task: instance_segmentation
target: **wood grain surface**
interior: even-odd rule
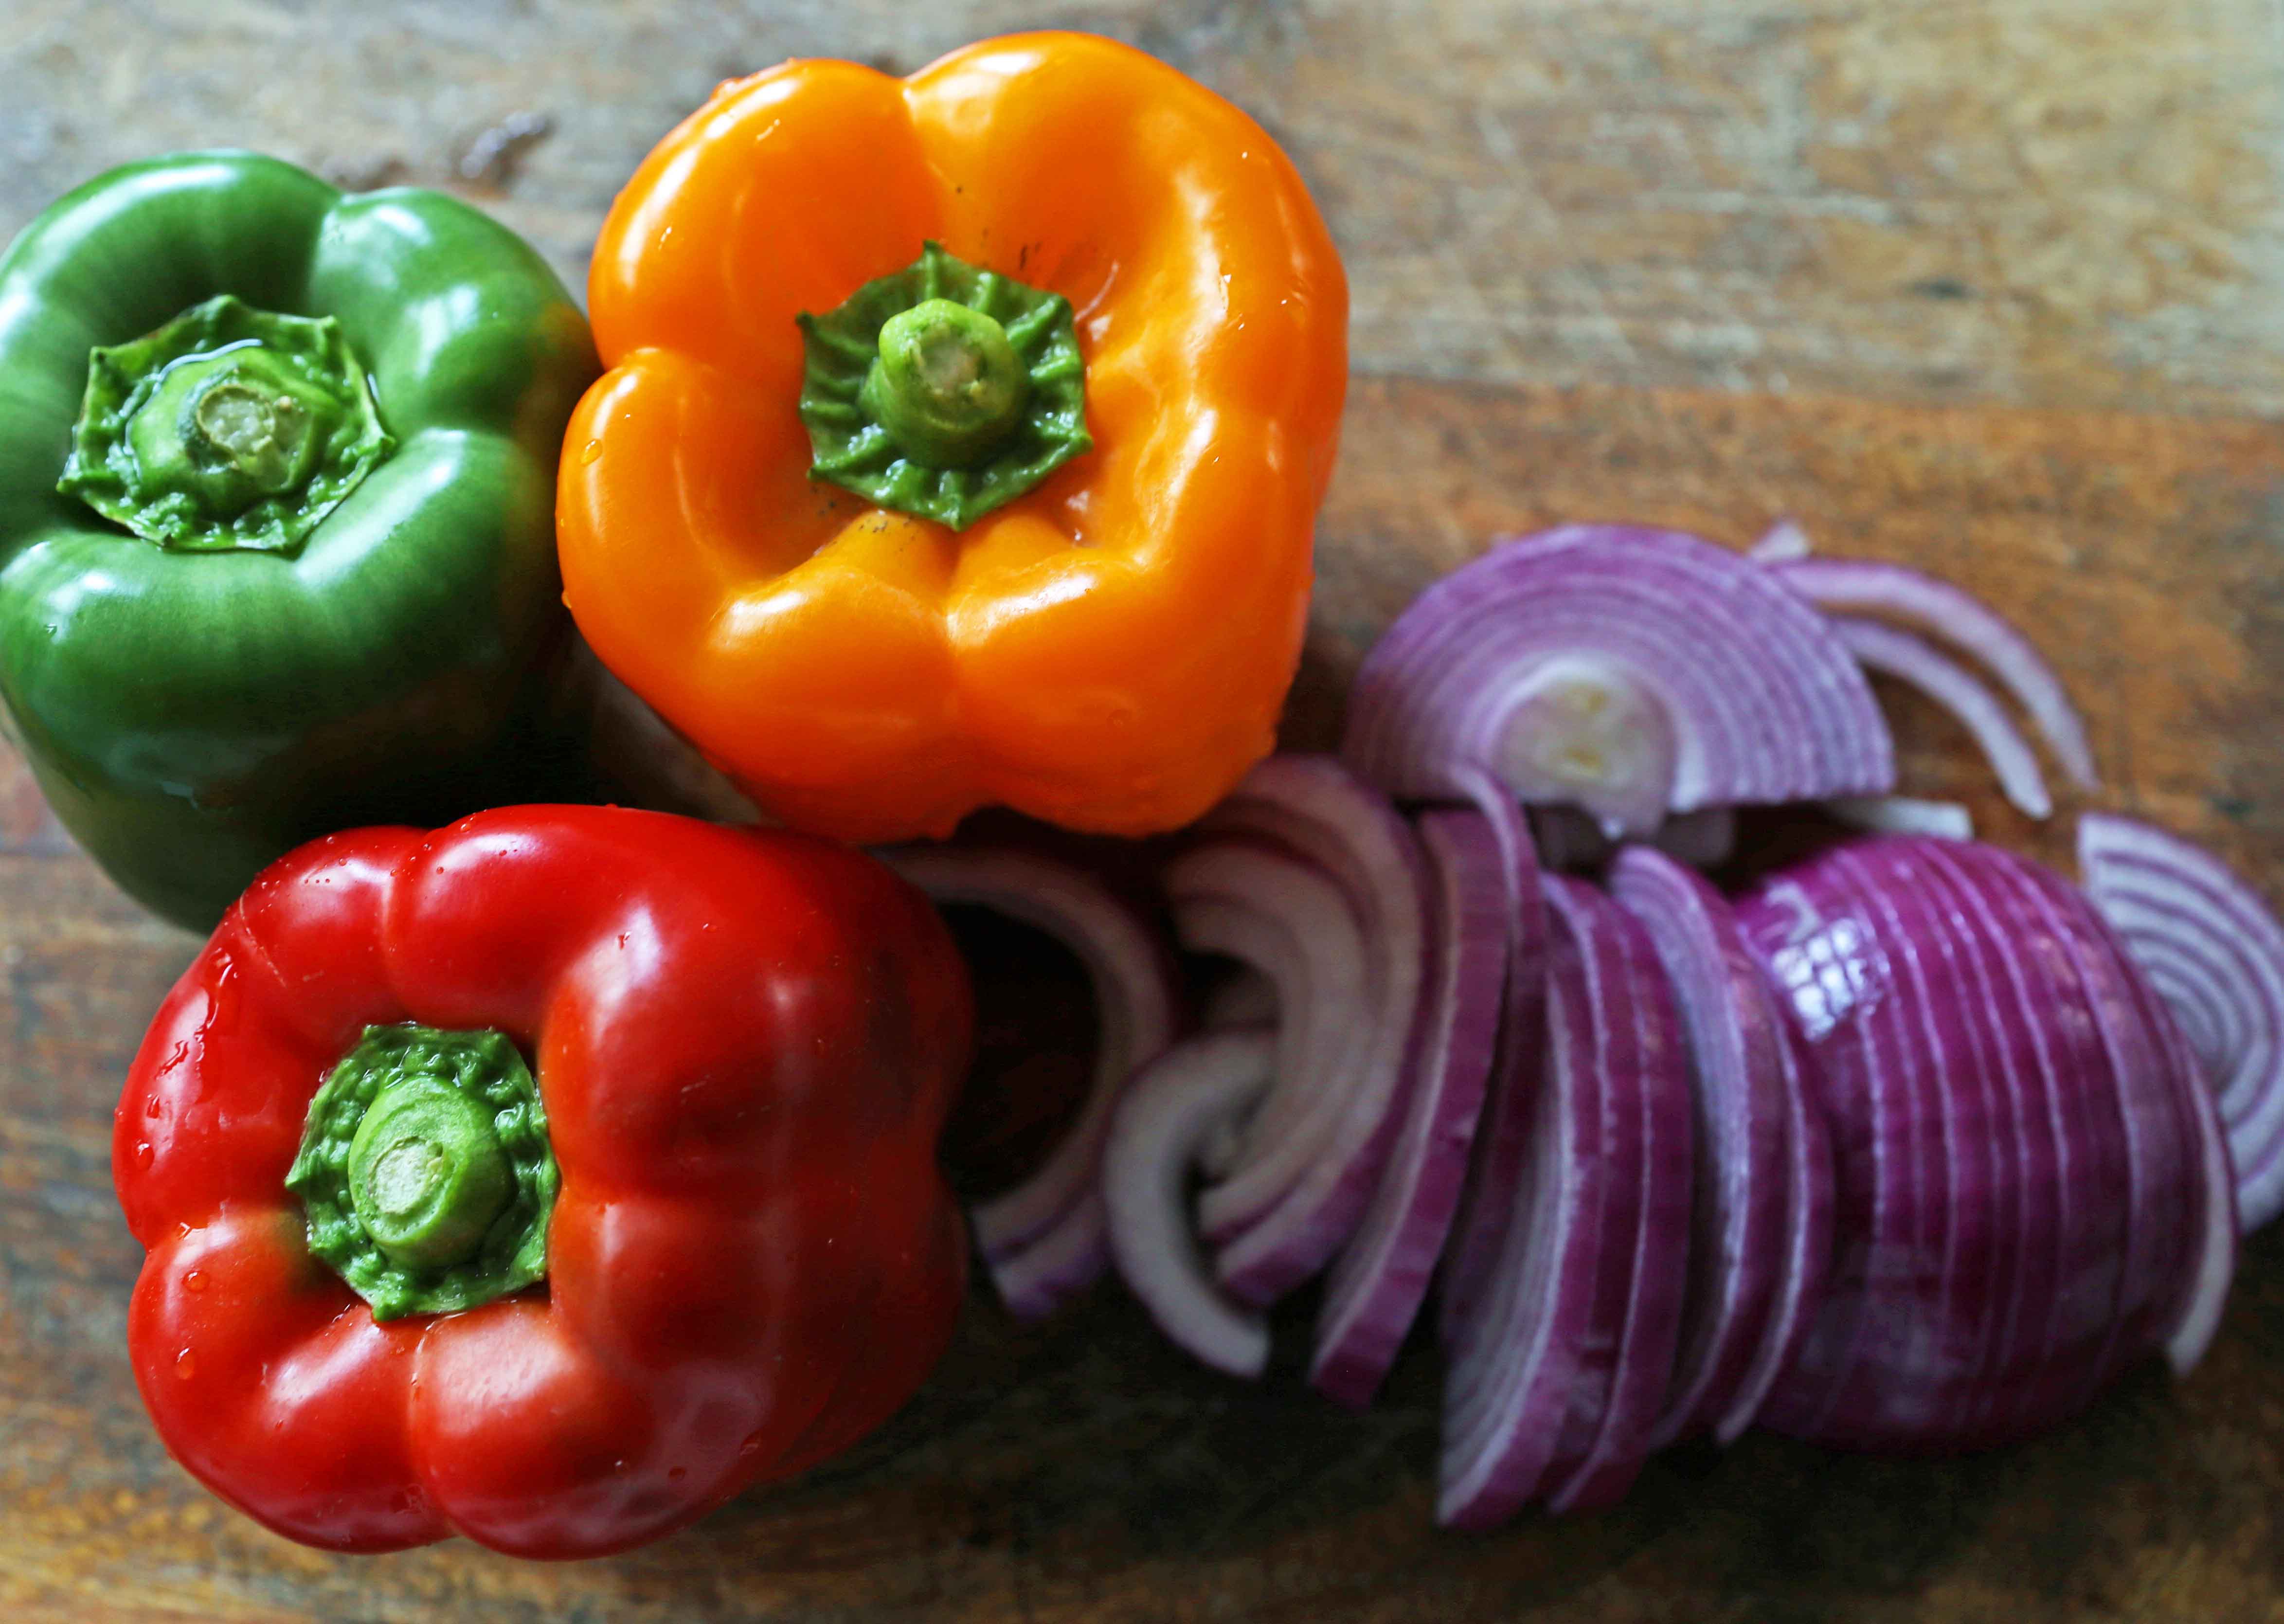
[[[1827,550],[1908,560],[1974,587],[2032,632],[2087,710],[2112,805],[2204,839],[2284,900],[2284,20],[2272,0],[1357,0],[761,4],[0,0],[0,236],[108,163],[174,146],[244,144],[303,161],[355,185],[406,180],[458,189],[535,238],[575,286],[600,213],[645,148],[720,79],[794,54],[845,54],[903,70],[975,35],[1040,22],[1093,27],[1138,42],[1239,99],[1286,141],[1326,208],[1353,277],[1356,374],[1341,470],[1319,531],[1320,587],[1288,739],[1326,745],[1360,652],[1417,589],[1502,531],[1595,516],[1680,524],[1739,544],[1790,514]],[[1661,1456],[1619,1511],[1462,1539],[1431,1528],[1437,1370],[1415,1346],[1371,1414],[1338,1413],[1300,1384],[1307,1303],[1285,1314],[1279,1368],[1257,1387],[1208,1377],[1167,1349],[1113,1285],[1047,1327],[1018,1329],[980,1291],[938,1376],[882,1434],[797,1485],[750,1495],[680,1537],[606,1563],[523,1565],[462,1543],[362,1561],[302,1550],[226,1511],[170,1464],[145,1421],[123,1356],[124,1306],[138,1260],[109,1189],[108,1110],[140,1029],[195,943],[141,916],[68,848],[12,762],[0,780],[0,1596],[13,1619],[835,1620],[1566,1620],[1717,1624],[2284,1620],[2284,1240],[2254,1240],[2212,1356],[2187,1382],[2143,1371],[2076,1425],[2032,1446],[1947,1464],[1853,1460],[1762,1437]],[[2007,812],[1945,718],[1894,694],[1907,789],[1967,799],[1986,835],[2065,860],[2068,813],[2042,829]]]

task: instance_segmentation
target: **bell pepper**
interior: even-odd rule
[[[176,922],[206,930],[263,865],[313,835],[367,821],[436,821],[495,801],[575,791],[555,777],[577,742],[551,711],[558,658],[571,643],[551,539],[551,492],[564,422],[597,370],[585,320],[538,255],[480,211],[440,194],[405,188],[348,197],[298,168],[247,153],[199,153],[127,165],[72,192],[27,227],[0,260],[0,694],[14,733],[63,825],[125,890]]]
[[[1332,468],[1345,382],[1346,287],[1337,254],[1293,165],[1253,120],[1170,67],[1102,37],[1044,32],[978,43],[901,81],[846,61],[796,61],[724,87],[650,154],[610,211],[591,263],[589,306],[606,371],[567,430],[557,514],[567,603],[601,660],[764,809],[795,826],[862,842],[945,835],[966,811],[997,802],[1080,829],[1138,836],[1202,813],[1267,750],[1300,651],[1310,587],[1312,522]]]
[[[164,1003],[133,1062],[114,1121],[114,1181],[131,1230],[147,1251],[128,1314],[128,1351],[143,1399],[174,1457],[223,1498],[280,1534],[337,1550],[382,1551],[460,1534],[505,1552],[556,1558],[619,1550],[684,1525],[753,1482],[793,1473],[851,1443],[904,1402],[945,1345],[964,1291],[965,1238],[934,1148],[967,1054],[972,1017],[962,961],[927,901],[870,858],[827,842],[623,809],[565,806],[489,811],[432,835],[397,827],[333,835],[281,859],[232,907]]]

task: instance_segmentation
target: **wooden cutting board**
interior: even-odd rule
[[[1827,551],[1907,560],[1974,588],[2033,632],[2088,712],[2112,805],[2203,839],[2284,901],[2284,42],[2271,0],[1082,0],[1040,12],[997,4],[820,0],[738,8],[213,0],[196,7],[8,0],[0,33],[0,236],[110,162],[176,146],[236,144],[279,152],[359,186],[403,180],[459,189],[540,242],[575,285],[601,211],[645,147],[720,79],[795,54],[852,55],[903,71],[966,39],[1037,20],[1098,27],[1140,43],[1239,99],[1289,145],[1349,256],[1356,367],[1342,464],[1319,534],[1321,582],[1288,741],[1326,746],[1361,650],[1419,588],[1503,531],[1590,517],[1672,523],[1740,544],[1790,514]],[[13,763],[0,781],[0,1596],[14,1619],[834,1620],[1573,1620],[1749,1623],[2284,1620],[2284,1240],[2252,1241],[2217,1346],[2187,1382],[2145,1370],[2061,1434],[1961,1463],[1875,1463],[1761,1438],[1662,1456],[1617,1512],[1462,1538],[1431,1528],[1437,1369],[1414,1347],[1371,1414],[1337,1412],[1297,1379],[1306,1306],[1286,1315],[1279,1366],[1258,1386],[1210,1378],[1165,1347],[1114,1285],[1049,1326],[1018,1329],[979,1291],[942,1370],[885,1432],[798,1485],[751,1495],[685,1534],[618,1560],[522,1565],[464,1544],[356,1561],[301,1549],[224,1510],[170,1464],[145,1424],[123,1359],[124,1306],[138,1259],[110,1195],[108,1110],[141,1027],[195,944],[141,917],[60,841]],[[2040,829],[2004,809],[1954,726],[1894,694],[1907,789],[1968,801],[1985,835],[2066,862],[2069,812]]]

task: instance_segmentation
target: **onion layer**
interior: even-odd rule
[[[1422,1009],[1427,949],[1425,864],[1415,835],[1386,796],[1332,757],[1280,756],[1263,763],[1199,827],[1201,836],[1269,843],[1311,863],[1343,893],[1362,936],[1362,996],[1346,1011],[1353,1054],[1341,1057],[1338,1094],[1300,1111],[1313,1136],[1302,1152],[1266,1134],[1248,1134],[1222,1183],[1247,1194],[1223,1207],[1215,1190],[1207,1195],[1220,1242],[1216,1267],[1225,1288],[1248,1302],[1270,1302],[1322,1267],[1352,1233],[1380,1176],[1402,1114]],[[1308,1021],[1309,1013],[1287,1004],[1281,1010],[1286,1024]]]
[[[1502,544],[1424,592],[1373,648],[1357,677],[1342,754],[1362,773],[1399,795],[1423,798],[1462,794],[1455,769],[1470,765],[1491,769],[1527,801],[1576,804],[1613,832],[1647,833],[1667,811],[1886,792],[1895,773],[1888,731],[1857,664],[1821,616],[1780,583],[1774,571],[1691,535],[1612,526],[1575,526]]]
[[[1705,880],[1659,852],[1631,846],[1620,853],[1609,880],[1614,897],[1645,928],[1675,994],[1687,1043],[1697,1155],[1689,1277],[1678,1367],[1651,1442],[1657,1447],[1709,1427],[1726,1442],[1749,1423],[1801,1330],[1821,1285],[1831,1243],[1831,1168],[1827,1134],[1799,1067],[1804,1059],[1726,901]]]
[[[1439,811],[1424,814],[1419,830],[1433,878],[1434,953],[1428,1008],[1404,1119],[1379,1185],[1355,1236],[1331,1268],[1318,1319],[1310,1380],[1326,1394],[1354,1407],[1365,1404],[1382,1380],[1414,1318],[1452,1224],[1490,1071],[1507,968],[1508,915],[1497,840],[1482,815],[1471,812]]]
[[[1232,1375],[1256,1377],[1265,1368],[1269,1349],[1268,1323],[1259,1310],[1229,1298],[1215,1285],[1194,1240],[1188,1192],[1192,1172],[1208,1154],[1214,1141],[1252,1110],[1270,1085],[1274,1038],[1262,1028],[1203,1033],[1176,1045],[1139,1074],[1118,1102],[1103,1157],[1103,1188],[1110,1248],[1122,1278],[1170,1340],[1209,1366]]]
[[[1983,663],[2030,715],[2071,779],[2084,789],[2099,787],[2084,723],[2050,666],[2016,629],[1986,606],[1957,587],[1906,567],[1870,561],[1803,557],[1769,563],[1765,568],[1811,602],[1838,614],[1881,616],[1936,633]]]
[[[2170,1008],[2218,1102],[2233,1164],[2240,1223],[2248,1234],[2284,1210],[2284,929],[2260,896],[2210,854],[2165,832],[2125,818],[2088,813],[2078,823],[2078,856],[2085,890]]]

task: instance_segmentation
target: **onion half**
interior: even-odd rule
[[[1825,621],[1773,573],[1794,565],[1761,565],[1680,531],[1576,525],[1499,545],[1424,592],[1374,646],[1356,679],[1343,754],[1363,774],[1400,796],[1425,798],[1460,794],[1456,768],[1489,768],[1525,801],[1578,804],[1612,833],[1647,834],[1671,811],[1887,792],[1895,776],[1889,734],[1857,663]]]
[[[2162,830],[2121,817],[2087,813],[2078,825],[2078,859],[2085,892],[2169,1007],[2218,1102],[2234,1167],[2239,1220],[2247,1233],[2271,1221],[2284,1207],[2284,929],[2262,898],[2210,854]]]
[[[1944,840],[1884,837],[1832,850],[1764,884],[1737,912],[1822,1061],[1838,1159],[1836,1254],[1824,1314],[1773,1396],[1767,1419],[1782,1430],[1836,1447],[1918,1451],[1986,1447],[2048,1428],[2082,1408],[2110,1375],[2162,1345],[2178,1361],[2194,1351],[2229,1272],[2231,1236],[2216,1236],[2211,1164],[2170,1021],[2092,909],[2050,873],[1990,846]]]

